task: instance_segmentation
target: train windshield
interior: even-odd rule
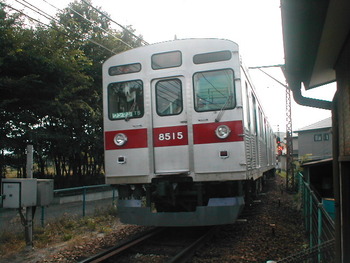
[[[193,79],[194,83],[195,105],[195,110],[198,112],[210,111],[214,111],[228,109],[233,109],[236,103],[234,93],[234,74],[232,70],[226,69],[224,70],[220,70],[201,72],[195,73]]]
[[[123,119],[127,120],[130,118],[139,118],[144,115],[143,88],[142,81],[138,80],[133,80],[135,81],[130,81],[114,83],[109,84],[108,89],[108,113],[111,120]]]

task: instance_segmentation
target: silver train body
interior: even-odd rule
[[[249,194],[260,189],[262,178],[274,170],[275,156],[275,144],[272,130],[264,114],[248,74],[242,65],[237,44],[231,41],[215,39],[190,39],[165,42],[137,48],[116,55],[107,60],[103,66],[103,82],[105,161],[106,183],[116,185],[119,193],[118,210],[122,222],[141,225],[170,226],[211,225],[233,223],[237,218]]]

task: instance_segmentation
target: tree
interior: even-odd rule
[[[133,39],[127,31],[119,32],[110,28],[110,23],[100,8],[94,9],[89,1],[78,2],[74,1],[62,13],[57,14],[58,20],[52,21],[50,29],[39,26],[32,28],[24,26],[22,17],[18,14],[9,14],[2,7],[0,14],[1,18],[0,25],[0,95],[2,99],[0,103],[0,126],[1,158],[11,157],[12,162],[6,161],[18,170],[18,176],[23,176],[25,160],[24,149],[28,140],[34,144],[37,174],[41,176],[48,173],[49,163],[53,162],[57,180],[67,181],[71,179],[77,184],[84,184],[87,177],[95,177],[101,173],[103,165],[102,101],[102,64],[105,59],[112,55],[111,50],[116,53],[126,50],[131,46],[140,45],[140,41]]]

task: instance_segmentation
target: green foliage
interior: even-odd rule
[[[109,20],[84,1],[74,1],[61,13],[57,14],[58,21],[53,19],[49,28],[25,26],[24,19],[21,15],[7,9],[2,5],[0,0],[0,94],[1,98],[0,103],[0,172],[4,175],[6,165],[16,169],[18,176],[25,176],[25,146],[29,141],[34,145],[37,176],[47,176],[48,167],[53,165],[55,169],[55,182],[57,187],[80,185],[97,182],[86,182],[86,177],[95,178],[103,172],[102,86],[102,62],[112,55],[111,50],[116,53],[126,50],[131,46],[139,46],[139,42],[132,39],[129,33],[121,32],[111,29]],[[60,182],[67,182],[68,177],[72,182],[63,186]],[[107,50],[93,43],[99,43],[107,48]]]
[[[281,169],[281,171],[277,172],[282,178],[286,178],[286,171],[282,171]]]

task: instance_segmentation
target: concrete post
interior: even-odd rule
[[[33,247],[33,207],[26,207],[26,223],[25,227],[26,241],[27,248],[30,249]],[[27,145],[27,157],[26,170],[27,178],[33,179],[33,145]]]

